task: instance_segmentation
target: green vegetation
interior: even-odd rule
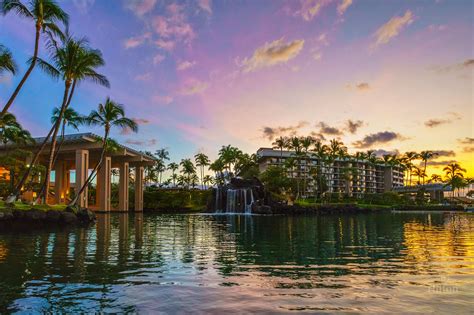
[[[9,210],[20,210],[24,211],[31,210],[37,210],[46,211],[50,210],[63,211],[66,209],[66,205],[48,205],[42,204],[36,205],[32,205],[20,202],[14,202],[16,203],[6,205],[4,201],[0,201],[0,212],[6,211]]]
[[[202,211],[206,209],[207,202],[212,196],[212,190],[198,190],[176,189],[167,189],[147,188],[144,193],[144,208],[148,210],[179,210]]]

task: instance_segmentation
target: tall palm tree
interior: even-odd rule
[[[36,65],[39,49],[40,36],[42,32],[50,35],[56,35],[63,36],[58,24],[62,24],[67,27],[69,18],[68,14],[62,10],[55,0],[31,0],[27,6],[18,0],[4,0],[0,2],[0,12],[4,15],[11,12],[14,12],[18,15],[34,21],[35,25],[35,39],[34,50],[32,60],[27,70],[5,105],[0,115],[1,116],[7,112],[26,81]]]
[[[98,162],[91,173],[76,194],[76,196],[69,205],[72,206],[76,205],[80,195],[96,175],[97,171],[100,167],[103,161],[106,152],[108,148],[108,143],[110,131],[112,127],[117,127],[123,130],[124,129],[131,130],[134,132],[138,132],[138,125],[132,119],[125,117],[124,106],[115,102],[109,98],[107,98],[104,104],[99,104],[98,109],[91,112],[86,120],[87,125],[100,126],[104,129],[104,135],[102,141],[103,144],[101,154]]]
[[[166,168],[165,162],[161,159],[158,158],[155,163],[154,167],[154,171],[157,173],[158,185],[159,186],[161,187],[162,181],[162,175]]]
[[[225,165],[221,158],[219,158],[209,165],[209,169],[215,173],[215,181],[216,185],[223,185],[224,183],[224,177],[223,173],[225,166]]]
[[[292,154],[294,155],[296,163],[297,173],[296,184],[297,182],[297,192],[296,199],[300,199],[300,191],[301,169],[301,160],[303,156],[303,152],[301,140],[300,138],[295,136],[295,137],[290,138],[288,146],[293,152]]]
[[[279,162],[280,166],[283,162],[283,158],[282,157],[283,153],[283,149],[287,147],[289,139],[286,137],[281,136],[275,140],[272,144],[273,148],[279,149],[280,151],[280,158]]]
[[[404,156],[405,166],[408,173],[409,184],[411,187],[412,183],[412,172],[414,168],[414,166],[413,161],[419,158],[419,157],[418,153],[412,151],[410,152],[406,152]]]
[[[15,144],[27,144],[35,142],[31,137],[30,133],[22,127],[20,123],[19,123],[14,115],[10,113],[6,113],[6,114],[0,117],[0,142],[6,147],[8,143]]]
[[[431,151],[427,150],[428,151],[422,151],[419,155],[419,159],[420,157],[424,164],[424,168],[423,171],[426,176],[426,174],[427,164],[428,160],[438,155],[438,153],[436,152]],[[425,183],[424,180],[425,177],[423,177],[423,184]]]
[[[64,142],[65,134],[65,128],[70,127],[78,131],[80,126],[85,122],[85,118],[81,115],[76,112],[73,108],[67,108],[64,112],[60,139],[61,139],[59,143],[53,159],[53,165],[55,164],[60,150]],[[60,110],[59,108],[55,107],[51,118],[51,123],[54,125],[59,118]]]
[[[200,174],[201,184],[204,185],[203,179],[204,177],[204,168],[210,164],[210,160],[209,160],[208,156],[203,153],[199,153],[194,156],[196,165],[198,167],[200,167]]]
[[[188,190],[190,188],[194,178],[195,178],[196,174],[196,169],[191,159],[182,159],[180,163],[181,167],[182,167],[181,172],[183,174],[183,178]]]
[[[203,182],[206,188],[208,185],[212,185],[213,184],[213,180],[212,176],[208,175],[206,175],[205,177],[204,175]]]
[[[414,165],[414,169],[413,174],[418,177],[418,179],[417,184],[420,185],[421,183],[421,179],[422,179],[424,183],[424,179],[426,176],[426,174],[423,169],[419,168],[415,166]]]
[[[301,141],[302,151],[304,157],[305,163],[304,175],[303,190],[303,194],[306,195],[307,191],[307,179],[309,175],[310,167],[310,157],[309,152],[310,148],[314,142],[314,138],[310,136],[306,136],[308,137],[302,137],[300,141]]]
[[[96,68],[105,64],[100,51],[89,48],[87,40],[83,38],[78,40],[68,36],[64,41],[62,46],[54,45],[51,57],[53,64],[49,63],[41,58],[37,58],[38,66],[55,78],[61,78],[64,82],[64,91],[63,98],[57,120],[53,125],[54,130],[51,135],[51,144],[50,151],[43,188],[38,195],[42,196],[45,203],[49,189],[49,182],[50,172],[53,166],[54,154],[56,147],[56,139],[64,114],[65,110],[69,107],[77,84],[84,80],[88,80],[106,87],[110,86],[109,82],[105,76],[96,72]]]
[[[179,167],[178,163],[172,162],[170,164],[169,162],[167,169],[170,170],[171,170],[172,174],[171,178],[173,182],[173,186],[177,185],[176,184],[176,178],[175,174]]]
[[[230,177],[233,171],[233,166],[236,162],[238,158],[242,153],[242,151],[237,148],[230,145],[226,145],[228,146],[222,146],[222,147],[219,152],[219,158],[221,159],[229,173]]]
[[[0,74],[1,76],[3,72],[9,72],[14,75],[15,74],[17,70],[17,66],[10,51],[4,46],[0,43]]]
[[[462,168],[460,164],[456,162],[449,164],[443,168],[443,171],[445,171],[446,176],[449,180],[450,179],[454,177],[464,177],[464,173],[466,172],[466,169]]]
[[[328,147],[319,140],[318,140],[314,142],[314,146],[312,150],[314,155],[315,155],[318,160],[318,174],[319,180],[318,189],[319,194],[320,198],[322,195],[322,191],[323,171],[323,166],[327,158],[328,152]]]
[[[436,174],[432,174],[430,179],[427,181],[430,183],[437,183],[442,182],[442,177],[440,175]]]

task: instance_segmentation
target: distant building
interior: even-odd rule
[[[337,159],[332,162],[323,161],[311,154],[308,158],[303,158],[296,160],[297,166],[287,174],[293,178],[307,179],[307,188],[303,195],[309,195],[313,194],[317,188],[317,184],[315,180],[315,176],[320,168],[323,177],[327,186],[327,191],[333,193],[343,193],[354,196],[370,193],[382,193],[403,186],[404,178],[404,172],[400,167],[381,164],[375,164],[365,160],[357,160],[353,158],[343,159]],[[259,168],[261,172],[265,171],[268,167],[273,166],[284,165],[285,161],[290,158],[295,157],[295,153],[291,151],[282,151],[269,148],[260,148],[257,152],[257,156],[259,160]]]

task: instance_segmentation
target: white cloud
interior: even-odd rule
[[[338,5],[337,10],[339,15],[343,15],[344,13],[352,3],[352,0],[342,0],[342,2]]]
[[[393,17],[386,23],[379,28],[374,35],[375,37],[375,42],[373,43],[371,48],[373,49],[380,45],[388,43],[392,38],[396,36],[401,32],[404,27],[412,23],[414,18],[412,12],[408,9],[403,16],[397,16]]]
[[[212,1],[210,0],[198,0],[198,6],[203,10],[209,13],[210,14],[212,14]]]
[[[165,40],[159,39],[155,41],[155,44],[160,48],[167,51],[172,51],[174,48],[176,44],[174,41],[170,40]]]
[[[314,54],[313,52],[313,56],[312,54],[314,60],[318,61],[321,60],[322,56],[322,53],[320,52],[315,52]]]
[[[126,39],[123,43],[124,47],[127,49],[135,48],[141,45],[148,39],[151,37],[151,33],[146,33],[140,36],[134,37],[133,37]]]
[[[194,30],[191,25],[187,22],[187,18],[184,12],[184,7],[175,3],[171,3],[173,4],[168,5],[166,11],[167,15],[158,15],[154,17],[151,22],[153,30],[159,35],[161,39],[167,41],[172,40],[175,42],[179,41],[187,43],[196,37]]]
[[[302,0],[301,3],[300,9],[296,11],[294,15],[299,16],[301,16],[305,21],[309,21],[311,20],[320,13],[321,9],[325,6],[331,3],[331,0]]]
[[[156,65],[162,62],[165,58],[165,56],[160,54],[158,54],[154,56],[153,60],[153,64]]]
[[[185,95],[189,95],[200,94],[204,92],[209,86],[210,85],[206,82],[201,81],[197,80],[189,80],[180,91],[180,94]]]
[[[245,72],[251,72],[264,67],[267,67],[286,62],[294,58],[299,54],[302,49],[304,45],[304,40],[296,40],[289,42],[285,43],[283,38],[282,38],[269,43],[265,43],[262,47],[257,48],[251,58],[245,58],[242,63]]]
[[[194,66],[197,63],[194,61],[182,61],[177,64],[177,69],[178,71],[182,71],[190,68]]]
[[[125,0],[125,4],[126,8],[130,10],[136,14],[138,16],[142,16],[147,13],[151,11],[154,7],[157,1],[158,0]]]

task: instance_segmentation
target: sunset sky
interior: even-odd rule
[[[91,46],[102,51],[107,64],[101,70],[111,81],[111,89],[85,83],[79,87],[72,104],[80,113],[87,114],[108,96],[125,105],[127,114],[141,124],[138,135],[114,132],[114,138],[134,148],[153,151],[162,147],[168,148],[174,161],[202,151],[214,158],[220,146],[230,144],[252,154],[261,146],[270,146],[273,139],[281,135],[312,135],[326,139],[339,138],[346,143],[350,152],[369,149],[404,152],[430,149],[441,152],[433,164],[441,165],[456,159],[474,176],[473,77],[474,64],[473,43],[473,2],[469,0],[367,1],[359,0],[245,1],[209,0],[187,1],[141,0],[73,0],[60,2],[71,18],[70,29],[75,36],[87,36]],[[11,109],[35,136],[45,135],[49,128],[52,106],[60,106],[63,86],[36,69]],[[11,14],[0,18],[0,42],[12,50],[22,75],[33,49],[34,24]],[[0,101],[3,105],[21,76],[0,78]],[[39,54],[46,58],[48,53],[43,45]],[[91,130],[100,135],[102,130]],[[439,167],[433,171],[442,173]]]

